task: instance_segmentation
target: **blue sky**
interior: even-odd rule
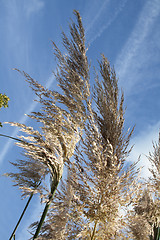
[[[68,34],[68,27],[69,19],[73,17],[73,9],[79,10],[86,30],[86,40],[88,47],[88,57],[92,65],[97,66],[97,59],[100,59],[100,54],[103,53],[115,68],[119,82],[119,86],[124,90],[125,96],[125,103],[127,107],[126,114],[126,127],[132,127],[136,124],[135,131],[131,141],[135,146],[129,160],[133,161],[137,160],[139,154],[143,154],[140,164],[145,166],[142,172],[143,176],[148,177],[148,173],[147,168],[149,165],[145,156],[152,148],[152,141],[158,140],[158,133],[160,126],[160,40],[160,0],[82,0],[78,1],[72,0],[4,0],[0,0],[0,92],[10,96],[9,109],[1,109],[0,116],[0,122],[13,121],[30,124],[30,122],[24,114],[29,113],[38,107],[34,100],[35,96],[21,75],[12,69],[17,68],[26,72],[42,84],[54,89],[57,86],[52,73],[56,66],[54,59],[51,41],[52,40],[61,48],[62,46],[60,40],[62,28]],[[10,179],[0,176],[0,190],[1,194],[0,203],[1,214],[0,215],[0,231],[1,239],[8,239],[25,204],[25,200],[21,201],[20,193],[16,188],[12,186]],[[21,157],[20,151],[11,140],[0,138],[0,168],[1,174],[12,171],[12,167],[9,162]],[[41,206],[36,196],[27,213],[16,234],[16,240],[28,239],[30,235],[26,233],[28,225],[40,215]],[[18,130],[5,124],[0,130],[1,133],[13,136],[18,135]]]

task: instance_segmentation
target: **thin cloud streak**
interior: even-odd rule
[[[103,33],[112,23],[117,18],[118,14],[122,11],[126,4],[128,0],[123,0],[125,1],[122,1],[119,7],[114,13],[113,17],[109,19],[110,20],[106,23],[108,24],[103,25],[95,36],[89,41],[89,45],[91,45],[96,39],[100,37]],[[100,16],[103,9],[104,11],[104,7],[100,9],[102,10],[99,12],[98,13],[93,22],[95,22]],[[90,26],[89,27],[90,29]]]
[[[149,0],[144,7],[136,24],[134,29],[131,34],[127,42],[122,50],[120,54],[117,58],[115,66],[116,66],[116,70],[121,80],[122,79],[128,74],[132,75],[131,70],[131,66],[133,66],[133,58],[137,56],[138,52],[138,51],[144,42],[144,40],[146,41],[147,36],[152,29],[152,27],[154,23],[160,12],[160,7],[159,0]],[[133,81],[128,84],[134,84]],[[131,86],[127,86],[129,90]]]
[[[103,12],[105,7],[106,9],[106,5],[111,1],[109,0],[108,0],[104,1],[104,2],[100,8],[96,15],[93,19],[92,21],[86,29],[86,34],[87,34],[89,30],[93,27],[95,23],[99,18],[101,16],[102,10]]]

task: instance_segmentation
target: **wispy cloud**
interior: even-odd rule
[[[12,66],[13,62],[17,64],[16,67],[18,67],[18,65],[30,65],[29,61],[28,60],[29,51],[32,47],[30,34],[32,34],[32,26],[34,26],[34,19],[32,15],[38,14],[44,8],[45,4],[46,3],[42,0],[26,0],[28,1],[23,0],[21,1],[16,0],[12,1],[3,1],[3,7],[5,10],[5,14],[3,17],[3,31],[1,34],[5,37],[5,41],[3,45],[6,50],[5,54],[5,58],[7,61],[6,66],[10,65],[10,67],[14,67],[16,66]]]
[[[30,66],[30,62],[28,65],[28,54],[29,50],[28,43],[28,37],[29,33],[23,29],[27,29],[28,23],[25,18],[35,12],[37,12],[41,10],[44,5],[43,1],[41,0],[33,0],[23,1],[20,3],[16,0],[13,1],[4,1],[4,8],[6,12],[6,13],[3,19],[4,29],[3,35],[5,36],[4,47],[6,49],[4,58],[6,61],[6,65],[8,68],[15,67],[15,63],[17,68],[21,64],[26,67],[27,69],[29,64]],[[1,163],[13,143],[13,140],[8,140],[7,142],[1,151],[0,162]],[[26,109],[25,113],[28,114],[35,109],[35,108],[37,104],[36,102],[32,102],[30,106]],[[22,116],[18,121],[25,124],[27,120],[27,116]],[[11,134],[11,136],[15,137],[17,135],[18,131],[16,128]],[[22,90],[23,93],[23,84],[21,84]],[[11,71],[7,71],[9,76]],[[51,78],[48,80],[48,84],[50,82]],[[15,86],[18,87],[20,86]]]
[[[147,72],[146,66],[151,67],[151,62],[152,57],[151,53],[152,47],[150,42],[153,38],[152,33],[153,27],[160,13],[160,7],[159,0],[148,0],[144,6],[138,18],[134,28],[129,37],[125,45],[117,58],[115,66],[117,75],[118,75],[120,84],[125,91],[125,95],[130,95],[133,91],[133,89],[136,85],[135,92],[142,95],[144,91],[152,87],[158,87],[159,83],[153,81],[153,74],[156,74],[151,70],[152,75],[151,79],[152,83],[147,84],[146,79],[149,76],[146,76]],[[158,130],[160,126],[160,122],[156,122],[158,123],[153,126],[148,125],[145,122],[145,130],[141,131],[132,139],[131,144],[135,144],[130,156],[129,160],[134,161],[138,160],[138,158],[141,154],[141,160],[138,166],[145,166],[142,170],[142,177],[147,178],[151,175],[148,169],[150,167],[150,163],[145,155],[148,155],[149,151],[152,151],[152,141],[156,141],[158,138]],[[145,69],[145,71],[143,70],[140,71],[140,69]],[[142,86],[139,88],[140,84]]]
[[[26,14],[27,17],[30,17],[31,15],[36,13],[43,9],[44,5],[45,5],[44,1],[40,0],[26,0],[28,1],[24,1],[24,5],[25,3],[24,7]]]
[[[86,35],[90,29],[91,30],[94,26],[94,25],[99,19],[99,18],[106,7],[107,5],[110,1],[111,0],[105,0],[102,4],[100,8],[97,12],[97,13],[90,23],[88,25],[86,28]]]
[[[98,38],[102,35],[107,28],[111,25],[125,6],[128,0],[122,0],[121,2],[120,0],[120,5],[117,7],[112,16],[112,17],[109,18],[104,25],[100,26],[98,32],[96,27],[96,33],[95,31],[93,37],[90,37],[89,42],[90,45]],[[107,8],[107,4],[111,1],[106,0],[108,1],[105,1],[104,3],[93,20],[89,26],[88,25],[88,30],[90,30],[99,19],[101,17],[102,13]],[[107,16],[106,12],[105,13]]]
[[[139,156],[141,156],[140,161],[138,165],[139,167],[142,166],[143,166],[143,168],[141,174],[142,177],[147,179],[151,174],[149,170],[147,169],[151,167],[149,160],[148,161],[147,157],[150,151],[151,153],[153,149],[153,142],[158,142],[159,131],[158,133],[158,131],[160,127],[160,121],[153,125],[154,126],[148,125],[144,131],[142,131],[135,137],[131,140],[131,146],[134,145],[134,147],[130,155],[129,160],[129,161],[134,162],[138,160]]]
[[[138,55],[140,50],[143,46],[144,44],[148,43],[147,38],[147,37],[152,29],[152,27],[160,12],[160,7],[159,0],[148,0],[145,5],[142,11],[141,12],[136,24],[129,38],[121,52],[117,58],[115,66],[116,66],[116,72],[117,72],[120,79],[122,85],[127,85],[126,91],[129,91],[136,82],[137,77],[137,75],[135,79],[135,69],[137,65],[140,67],[140,64],[139,57],[141,57],[141,63],[147,56],[148,52],[147,51],[145,55],[141,56]],[[124,83],[125,79],[128,81]],[[134,70],[133,68],[134,65]]]

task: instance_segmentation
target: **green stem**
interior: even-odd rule
[[[49,198],[49,200],[46,204],[44,209],[40,220],[37,228],[35,233],[33,237],[33,239],[36,239],[38,236],[40,232],[41,228],[43,224],[48,211],[50,205],[54,195],[59,183],[59,181],[55,180],[57,181],[53,181],[51,187],[51,192]]]
[[[10,240],[14,237],[15,240],[15,233],[19,225],[26,210],[33,196],[33,194],[32,192],[29,198],[23,211],[14,229],[10,238],[8,239]]]

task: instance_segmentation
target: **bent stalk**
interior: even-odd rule
[[[26,211],[29,204],[33,196],[33,194],[32,192],[29,198],[23,211],[14,229],[12,233],[10,238],[8,239],[10,240],[14,237],[15,240],[15,233],[24,215],[25,211]],[[8,138],[21,142],[23,142],[23,141],[17,138],[2,134],[0,134],[0,136]]]
[[[8,239],[11,240],[12,240],[13,236],[15,240],[15,233],[20,223],[27,208],[33,196],[33,192],[32,192],[29,198],[23,211],[14,229],[12,233],[10,238]]]

